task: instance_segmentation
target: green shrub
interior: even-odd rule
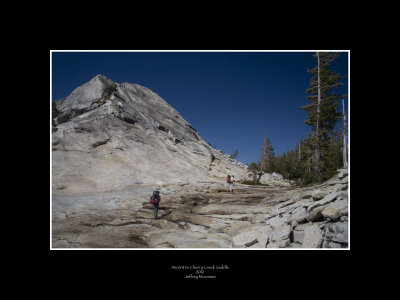
[[[117,86],[115,84],[111,84],[113,85],[110,85],[104,88],[102,92],[102,98],[108,99],[112,93],[116,92],[117,90]]]
[[[106,87],[102,90],[102,94],[101,98],[98,99],[94,101],[92,101],[92,104],[101,104],[106,102],[110,98],[111,94],[117,91],[117,86],[114,84],[113,84]]]
[[[52,119],[54,120],[59,114],[60,113],[56,106],[56,104],[53,100],[52,102]]]
[[[92,104],[97,104],[102,103],[106,100],[103,98],[99,98],[99,99],[92,102]]]
[[[60,111],[57,109],[56,104],[53,100],[52,102],[52,122],[53,130],[56,126],[55,121],[54,121],[56,117],[60,114]]]

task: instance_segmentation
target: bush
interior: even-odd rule
[[[98,99],[94,101],[92,101],[92,104],[102,104],[106,102],[110,98],[111,94],[117,91],[117,86],[114,84],[113,84],[106,87],[102,90],[102,94],[101,98]]]
[[[52,119],[54,120],[59,114],[60,113],[56,106],[56,104],[53,100],[52,102]]]
[[[110,85],[104,88],[102,92],[102,98],[109,98],[111,94],[117,91],[117,86],[115,84],[111,84],[113,85]]]
[[[60,112],[57,108],[56,105],[56,104],[53,100],[52,103],[52,122],[53,130],[56,126],[55,121],[54,121],[57,116],[59,116]]]
[[[104,98],[100,98],[92,102],[92,104],[100,104],[104,102],[106,100]]]

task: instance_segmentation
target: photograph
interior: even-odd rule
[[[350,49],[325,50],[69,50],[49,49],[50,72],[50,247],[49,251],[68,250],[115,250],[146,251],[162,255],[171,251],[178,257],[183,250],[199,250],[206,255],[214,250],[224,250],[236,253],[273,252],[350,250]],[[171,261],[166,264],[167,271],[189,279],[215,278],[233,268],[229,263],[175,263]]]

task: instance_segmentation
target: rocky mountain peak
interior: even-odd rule
[[[63,110],[69,107],[76,107],[83,106],[89,102],[99,99],[102,95],[103,90],[108,86],[114,84],[114,82],[103,75],[99,74],[86,83],[74,89],[69,96],[61,100],[56,102],[58,110]]]
[[[103,75],[97,75],[88,82],[77,88],[66,98],[56,102],[59,113],[54,120],[55,126],[53,136],[53,187],[56,192],[96,192],[148,184],[155,185],[188,181],[218,181],[223,182],[227,174],[234,174],[237,179],[248,177],[248,172],[245,165],[214,149],[203,140],[195,128],[161,97],[146,87],[126,82],[119,84]]]

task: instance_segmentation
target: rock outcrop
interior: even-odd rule
[[[283,239],[278,243],[279,239],[269,239],[267,247],[285,247],[289,246],[307,248],[348,248],[348,242],[348,173],[347,169],[340,169],[338,175],[320,185],[302,189],[295,195],[280,204],[275,205],[270,214],[267,215],[267,224],[274,224],[275,231],[280,232]],[[291,229],[290,235],[287,234],[290,223]]]
[[[238,184],[234,192],[230,193],[219,189],[217,183],[210,188],[209,183],[171,184],[161,186],[162,199],[159,210],[160,220],[153,220],[153,209],[148,199],[152,188],[147,188],[104,193],[87,196],[54,196],[53,201],[53,247],[105,248],[112,247],[145,248],[278,248],[349,248],[349,227],[348,190],[343,190],[347,183],[347,171],[339,170],[346,174],[341,183],[337,183],[337,176],[321,185],[304,188],[277,186],[267,186],[257,187]],[[316,189],[325,194],[324,198],[311,196]]]
[[[74,90],[68,97],[55,102],[60,114],[54,119],[55,126],[52,141],[52,165],[53,193],[62,194],[74,194],[107,191],[151,185],[196,181],[223,182],[228,173],[235,175],[236,180],[246,177],[248,173],[246,166],[215,149],[202,139],[196,129],[181,116],[178,112],[159,96],[148,88],[127,82],[119,84],[101,75],[97,75],[90,81]]]

